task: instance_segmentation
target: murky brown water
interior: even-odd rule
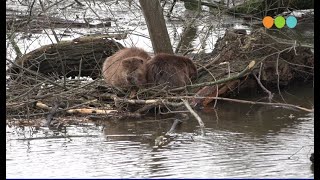
[[[7,178],[29,177],[36,178],[62,177],[67,178],[84,178],[88,177],[113,178],[130,178],[134,177],[149,178],[155,177],[178,178],[208,178],[212,177],[221,178],[247,177],[300,178],[313,178],[313,171],[309,159],[310,153],[314,151],[314,121],[313,114],[285,109],[262,106],[254,106],[232,103],[228,103],[219,101],[216,113],[212,110],[204,110],[199,113],[205,122],[207,135],[203,138],[200,134],[197,122],[192,118],[178,126],[176,133],[169,144],[161,148],[153,148],[155,136],[170,129],[171,120],[139,121],[129,121],[116,124],[107,122],[104,129],[100,126],[90,125],[86,127],[67,127],[65,135],[70,138],[54,138],[54,133],[43,127],[34,134],[30,128],[20,129],[7,127],[6,160]],[[284,97],[291,103],[309,105],[313,103],[313,87],[297,87],[288,92],[283,92]],[[31,139],[35,137],[49,137],[46,139]],[[290,115],[294,116],[291,120]]]

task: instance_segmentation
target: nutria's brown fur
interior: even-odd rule
[[[197,71],[196,67],[192,61],[192,60],[186,57],[168,54],[162,53],[158,53],[160,54],[155,55],[151,60],[147,62],[147,80],[148,84],[158,85],[159,84],[163,84],[167,83],[168,87],[179,87],[184,86],[191,83],[191,80],[197,78]]]
[[[142,85],[146,84],[146,63],[151,57],[143,49],[137,48],[126,48],[118,51],[114,54],[106,59],[103,65],[102,69],[102,73],[106,83],[110,85],[115,87],[126,88],[133,86],[141,87]]]

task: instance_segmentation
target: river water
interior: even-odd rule
[[[198,111],[205,124],[206,137],[201,135],[197,121],[192,117],[178,126],[169,143],[162,147],[154,148],[154,141],[156,137],[168,131],[172,124],[172,120],[141,120],[137,121],[129,120],[118,122],[89,123],[78,126],[69,126],[63,131],[52,131],[45,127],[38,129],[31,127],[6,127],[6,178],[151,178],[242,178],[246,177],[281,178],[314,178],[313,168],[309,159],[310,155],[314,150],[314,114],[285,108],[256,105],[250,105],[218,101],[216,110],[208,108]],[[147,35],[147,26],[135,10],[119,9],[112,16],[116,23],[121,24],[121,31],[137,25],[126,40],[120,42],[127,46],[136,45],[152,52],[150,40],[142,35]],[[313,104],[314,94],[312,84],[299,84],[282,91],[284,98],[288,103],[297,104],[310,108]],[[17,42],[24,53],[51,42],[45,33],[33,34],[31,39],[23,39]],[[80,9],[70,9],[65,15],[74,15],[85,12],[87,17],[94,17],[94,14],[110,14],[109,9],[117,8],[115,4],[105,4],[106,9],[97,7],[101,1],[96,1],[96,3],[90,4],[95,11]],[[166,23],[174,46],[178,41],[176,35],[182,32],[182,21],[176,18]],[[216,41],[223,33],[223,29],[216,25],[204,47],[205,51],[212,50]],[[73,29],[69,36],[63,36],[63,40],[74,39],[82,34],[95,33],[98,29]],[[240,93],[238,98],[257,101],[266,95],[253,92]],[[182,3],[178,1],[172,16],[177,16],[183,9]],[[201,35],[198,35],[193,42],[195,49],[200,47]],[[16,56],[8,42],[7,54],[8,58]],[[226,21],[234,23],[242,22],[242,20],[226,16]],[[212,18],[204,18],[203,23],[214,23]],[[7,4],[7,8],[16,9],[18,4]],[[205,28],[201,24],[197,27],[200,32],[205,33]],[[17,39],[21,38],[22,34],[17,33]],[[56,10],[58,15],[61,14],[60,10]],[[280,101],[281,97],[275,97]],[[61,6],[65,6],[62,1]],[[110,27],[116,29],[120,27]]]
[[[310,154],[314,151],[314,114],[276,107],[255,106],[218,101],[217,111],[210,109],[203,110],[198,112],[205,124],[206,136],[201,136],[197,122],[192,117],[178,127],[169,144],[159,148],[154,147],[155,136],[170,129],[172,121],[168,120],[138,121],[127,121],[116,123],[108,122],[98,125],[89,123],[84,126],[71,126],[66,128],[65,132],[53,132],[45,128],[35,129],[30,127],[20,128],[15,127],[7,128],[6,156],[7,178],[52,178],[56,177],[65,178],[87,178],[91,177],[102,178],[183,178],[242,178],[246,177],[293,178],[313,178],[313,168],[309,159]],[[313,89],[311,85],[294,87],[282,94],[289,103],[302,104],[309,107],[313,104]],[[259,99],[251,94],[249,99]],[[239,97],[247,100],[248,97]]]

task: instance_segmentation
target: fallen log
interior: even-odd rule
[[[299,10],[310,9],[314,9],[314,1],[312,0],[307,0],[303,1],[297,0],[284,0],[280,1],[276,0],[265,0],[261,1],[253,0],[247,0],[249,1],[244,1],[244,3],[240,4],[229,9],[228,12],[231,14],[235,14],[240,15],[238,14],[252,15],[258,17],[270,16],[274,16],[278,14],[280,14],[289,10]]]
[[[62,76],[65,77],[88,76],[94,78],[100,77],[101,67],[104,60],[123,47],[120,43],[116,42],[113,40],[108,39],[108,36],[100,35],[102,36],[86,36],[75,39],[71,41],[62,41],[57,44],[46,45],[39,48],[24,55],[20,58],[15,61],[16,64],[21,66],[27,69],[44,75],[48,75],[54,79],[58,79]],[[21,68],[13,65],[11,69],[11,73],[18,75],[22,72]]]
[[[98,24],[90,24],[86,22],[82,22],[73,20],[68,20],[56,17],[48,17],[44,15],[32,16],[25,16],[13,14],[7,14],[6,17],[6,26],[8,31],[14,30],[16,32],[35,32],[40,31],[44,29],[51,28],[101,28],[110,27],[111,25],[111,20],[109,19],[103,19],[104,22],[102,22]]]

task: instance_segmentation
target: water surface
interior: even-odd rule
[[[309,158],[310,153],[314,151],[314,121],[313,114],[287,109],[262,106],[255,106],[219,101],[217,110],[207,109],[198,112],[204,121],[206,128],[206,136],[201,136],[197,122],[192,117],[178,127],[169,144],[159,148],[154,148],[154,140],[156,136],[169,130],[173,121],[169,120],[137,121],[107,122],[102,125],[87,124],[87,126],[81,127],[72,126],[66,128],[66,132],[53,132],[45,128],[41,128],[35,132],[32,128],[7,128],[6,159],[7,178],[51,178],[55,177],[66,178],[85,178],[89,177],[110,178],[152,178],[156,177],[177,178],[242,178],[246,177],[299,178],[313,178],[313,172]],[[313,87],[297,87],[283,93],[284,98],[291,103],[309,105],[313,102]],[[49,137],[46,139],[38,139],[34,137]],[[61,135],[70,136],[62,139]],[[251,95],[251,99],[259,99]],[[246,98],[245,95],[238,98]]]

